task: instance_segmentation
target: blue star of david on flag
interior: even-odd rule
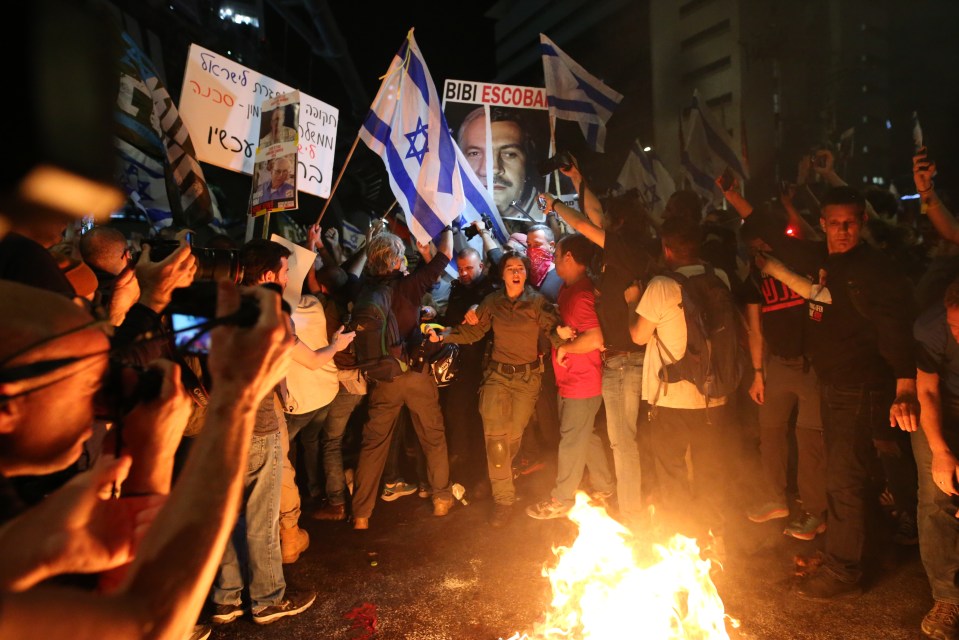
[[[411,30],[385,75],[382,84],[360,131],[360,137],[384,162],[393,192],[405,213],[410,230],[419,242],[425,243],[439,235],[446,226],[456,222],[463,226],[485,214],[491,216],[493,234],[504,242],[507,235],[491,194],[479,181],[454,141],[441,108],[441,102]]]
[[[422,122],[422,118],[418,118],[416,128],[411,132],[404,134],[409,142],[410,146],[405,158],[415,158],[421,166],[424,157],[428,150],[428,144],[429,140],[428,135],[428,124]],[[417,150],[416,145],[417,138],[421,135],[423,136],[423,144],[421,149]]]

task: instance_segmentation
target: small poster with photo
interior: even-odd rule
[[[259,141],[255,156],[250,207],[251,215],[256,216],[270,212],[296,209],[298,205],[297,188],[297,152],[298,144],[297,125],[299,106],[298,91],[279,95],[263,103],[260,124]]]

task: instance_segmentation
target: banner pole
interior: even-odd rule
[[[268,240],[270,236],[269,227],[270,229],[271,216],[271,212],[269,211],[263,216],[262,239]]]
[[[550,139],[550,145],[548,155],[548,157],[553,157],[556,153],[555,133],[556,117],[552,113],[549,117]],[[560,184],[559,171],[555,170],[550,175],[554,182],[557,196],[562,195],[560,192]]]
[[[320,223],[332,200],[336,190],[354,153],[360,139],[359,131],[350,149],[342,167],[332,187],[329,197],[324,204],[323,208],[319,214],[315,224],[320,224]]]

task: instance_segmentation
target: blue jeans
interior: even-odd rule
[[[920,429],[912,434],[912,448],[918,468],[919,493],[918,514],[918,524],[921,556],[934,599],[954,604],[959,604],[959,526],[959,520],[955,516],[959,508],[959,497],[947,495],[936,487],[931,471],[932,455],[924,432]],[[959,421],[951,420],[943,415],[943,434],[950,449],[955,455],[959,450]]]
[[[613,454],[619,510],[627,522],[639,520],[643,514],[642,483],[639,447],[637,443],[637,422],[640,410],[644,353],[640,351],[610,357],[606,360],[603,371],[602,392],[605,405],[608,435]]]
[[[229,539],[213,585],[213,602],[217,604],[240,604],[243,585],[243,575],[235,547],[241,543],[241,536],[245,533],[250,580],[249,592],[253,610],[278,604],[283,600],[286,586],[282,567],[279,537],[279,505],[282,474],[282,458],[280,436],[279,432],[265,436],[254,436],[251,444],[241,506],[241,515]]]
[[[304,467],[306,472],[309,495],[314,498],[320,495],[322,486],[319,465],[320,435],[324,421],[328,413],[330,404],[318,409],[301,414],[285,414],[291,448],[295,437],[299,434]]]
[[[345,501],[345,480],[343,468],[342,441],[350,416],[363,399],[363,395],[349,393],[341,387],[331,404],[326,407],[327,414],[323,423],[321,438],[323,453],[323,464],[325,476],[325,489],[328,502],[333,505],[342,505]],[[310,491],[313,496],[313,488],[311,483]]]
[[[572,507],[585,468],[589,468],[590,480],[593,491],[610,492],[614,489],[614,479],[610,471],[602,439],[594,432],[594,421],[602,401],[602,395],[589,398],[574,399],[559,397],[558,403],[560,418],[560,441],[558,447],[558,464],[556,485],[551,494],[554,499]]]
[[[889,409],[894,397],[894,388],[890,385],[871,385],[867,384],[847,385],[821,384],[823,426],[826,455],[826,486],[828,510],[828,528],[825,538],[824,567],[845,582],[857,582],[861,576],[861,561],[865,532],[865,494],[871,465],[876,455],[872,437],[877,425],[888,424]]]

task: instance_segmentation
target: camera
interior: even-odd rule
[[[128,413],[138,404],[152,401],[159,397],[163,381],[163,373],[160,369],[135,366],[112,356],[109,361],[107,374],[103,385],[94,396],[94,416],[102,420],[118,420]]]
[[[240,307],[234,314],[221,318],[216,318],[216,304],[217,296],[215,281],[194,282],[191,286],[174,290],[169,304],[163,313],[169,318],[173,334],[173,345],[176,349],[195,354],[205,354],[209,352],[210,342],[210,330],[219,325],[233,325],[246,328],[254,325],[259,317],[260,309],[256,298],[248,296],[240,296]],[[282,294],[281,288],[276,283],[266,283],[261,286]],[[288,315],[291,311],[289,304],[284,301],[280,305]]]
[[[538,165],[539,173],[545,176],[557,170],[567,170],[573,166],[573,159],[569,152],[562,150],[555,155],[543,161]]]
[[[192,246],[192,232],[186,238],[191,247],[191,252],[197,262],[197,269],[194,280],[212,281],[226,279],[238,284],[243,278],[243,268],[240,263],[239,251],[231,249],[222,249],[200,248]],[[156,240],[147,242],[150,246],[150,261],[159,262],[176,252],[180,246],[179,242],[175,240]],[[140,256],[134,256],[136,262]]]
[[[466,239],[470,240],[480,233],[472,224],[462,228],[462,232]],[[490,218],[487,214],[482,214],[481,218],[487,230],[492,228],[492,222]]]

